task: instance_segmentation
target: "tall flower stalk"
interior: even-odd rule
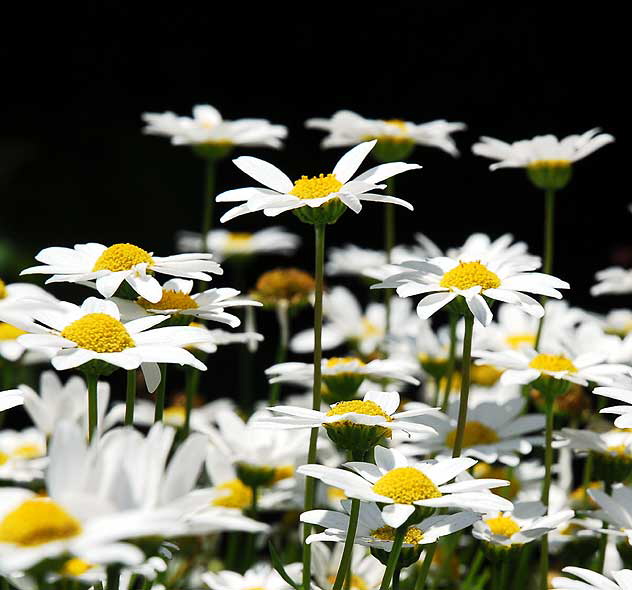
[[[457,428],[452,456],[455,457],[460,457],[462,449],[467,417],[470,382],[471,358],[474,317],[472,313],[468,312],[464,315],[465,325],[465,332],[464,336],[462,360],[463,365],[458,417]]]

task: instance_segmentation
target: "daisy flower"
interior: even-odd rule
[[[488,513],[480,520],[474,523],[472,533],[474,537],[493,545],[499,545],[506,548],[531,542],[549,533],[562,524],[567,523],[575,514],[573,510],[565,510],[552,514],[546,514],[547,509],[541,502],[516,502],[512,511]]]
[[[264,335],[253,331],[234,332],[230,332],[220,329],[210,329],[202,324],[193,322],[188,325],[204,332],[208,339],[185,346],[190,350],[197,350],[207,354],[211,354],[216,352],[220,346],[224,346],[232,344],[246,344],[249,348],[264,340]]]
[[[52,274],[47,283],[61,282],[84,283],[94,281],[96,288],[103,297],[110,299],[125,282],[132,291],[152,303],[160,302],[163,292],[162,287],[152,274],[156,273],[209,282],[212,278],[208,273],[222,275],[223,271],[217,262],[212,261],[212,254],[196,253],[157,257],[137,246],[127,243],[118,243],[109,247],[96,243],[76,244],[74,248],[56,247],[46,248],[38,253],[36,260],[45,264],[24,269],[21,274]]]
[[[632,292],[632,269],[626,269],[619,267],[610,267],[597,272],[595,276],[598,282],[596,285],[592,286],[590,291],[593,296],[597,296],[605,294],[624,294]]]
[[[520,168],[569,167],[575,162],[582,159],[602,147],[614,141],[614,137],[610,134],[600,133],[600,128],[594,128],[581,135],[570,135],[561,140],[552,135],[537,136],[531,139],[517,141],[510,144],[490,137],[481,137],[479,143],[472,145],[472,152],[478,155],[498,161],[490,166],[491,171],[501,168]]]
[[[632,545],[632,489],[622,484],[618,483],[613,485],[611,495],[599,489],[589,489],[587,493],[601,509],[594,514],[595,518],[600,518],[611,525],[612,529],[604,528],[602,531],[617,537],[626,537],[628,544]]]
[[[18,482],[29,482],[42,479],[47,464],[46,451],[47,447],[45,434],[36,428],[28,428],[21,431],[7,429],[0,431],[0,479]]]
[[[329,119],[313,118],[306,121],[306,127],[328,131],[329,135],[323,140],[322,146],[326,148],[350,146],[374,138],[381,142],[386,142],[413,146],[415,144],[439,148],[453,156],[457,156],[458,152],[455,143],[450,134],[454,132],[464,130],[466,125],[460,122],[451,122],[441,119],[421,124],[395,119],[386,120],[374,119],[367,119],[349,110],[339,110]]]
[[[342,489],[347,496],[366,502],[376,502],[384,505],[381,511],[384,522],[389,526],[397,528],[412,516],[417,507],[432,508],[459,508],[476,512],[488,512],[492,510],[510,510],[514,507],[508,500],[486,492],[491,488],[499,487],[509,484],[506,480],[484,479],[461,481],[450,484],[446,483],[476,464],[476,460],[469,458],[459,458],[410,463],[406,457],[395,450],[377,446],[375,450],[375,464],[360,462],[349,462],[342,465],[353,471],[318,465],[303,465],[297,470],[301,474],[319,479],[326,484]]]
[[[210,230],[207,235],[206,244],[208,251],[212,253],[217,261],[221,262],[229,258],[238,257],[247,257],[262,254],[289,255],[293,254],[299,246],[301,240],[299,236],[291,233],[280,227],[269,227],[252,233],[244,232],[232,232],[222,229]],[[200,234],[191,232],[182,232],[178,235],[177,242],[178,251],[186,252],[197,251],[203,246]]]
[[[632,428],[632,404],[632,387],[632,378],[628,378],[624,380],[619,380],[611,386],[605,387],[597,387],[592,390],[594,394],[624,402],[629,405],[610,406],[599,411],[605,413],[618,415],[614,423],[616,427],[621,429]]]
[[[383,577],[385,568],[376,558],[366,552],[363,547],[358,546],[353,548],[350,567],[351,577],[350,590],[364,590],[372,588],[378,588]],[[331,589],[334,583],[342,556],[343,544],[336,544],[331,550],[327,544],[320,542],[312,542],[312,573],[319,588],[326,590]]]
[[[27,304],[32,301],[36,301],[40,303],[47,302],[53,304],[57,303],[57,299],[40,287],[29,283],[18,283],[6,284],[0,278],[0,310]]]
[[[481,516],[474,512],[458,512],[454,514],[432,516],[408,528],[402,547],[415,547],[436,542],[440,538],[466,528],[480,520]],[[391,552],[395,532],[394,528],[386,523],[378,506],[373,502],[362,502],[360,507],[357,530],[354,543],[363,546]],[[326,529],[322,533],[314,534],[307,538],[307,543],[312,543],[316,541],[333,541],[344,544],[347,534],[351,504],[350,500],[344,500],[342,504],[344,513],[327,510],[313,510],[301,514],[301,521],[316,525]]]
[[[27,334],[20,336],[20,343],[29,348],[43,347],[56,351],[51,362],[56,370],[63,370],[78,367],[92,361],[102,361],[110,365],[128,370],[142,368],[150,391],[155,391],[160,381],[160,373],[156,363],[173,363],[192,366],[203,371],[207,367],[182,347],[193,342],[206,340],[206,333],[190,327],[170,327],[151,329],[169,316],[153,316],[121,323],[119,310],[115,303],[91,297],[85,300],[80,307],[66,301],[60,310],[38,309],[31,310],[29,318],[25,317],[22,323]]]
[[[147,125],[142,131],[147,134],[170,137],[173,145],[207,145],[224,147],[238,145],[252,147],[267,147],[278,148],[282,147],[282,141],[287,135],[287,128],[282,125],[273,125],[268,120],[247,118],[234,121],[224,120],[218,110],[210,105],[205,104],[193,106],[193,117],[178,116],[170,111],[162,113],[143,113],[142,118]]]
[[[171,316],[172,320],[180,319],[187,323],[195,319],[214,321],[226,324],[234,328],[241,324],[241,320],[236,316],[225,312],[226,308],[245,306],[262,306],[261,302],[238,298],[240,291],[230,288],[215,288],[191,295],[194,281],[181,279],[171,279],[162,286],[162,298],[156,302],[151,302],[141,297],[134,301],[116,298],[114,300],[125,320],[133,320],[154,315],[163,315]]]
[[[291,590],[291,586],[286,583],[276,571],[268,563],[258,563],[242,575],[232,571],[225,570],[218,573],[207,572],[201,575],[202,581],[212,590],[249,590],[256,588],[259,590]],[[302,570],[302,564],[298,563],[294,563],[283,567],[288,575],[295,580],[299,580]]]
[[[347,207],[358,214],[362,208],[361,201],[371,201],[401,205],[412,210],[412,205],[401,199],[372,192],[386,187],[380,182],[402,172],[422,168],[418,165],[398,162],[377,166],[351,179],[377,141],[369,141],[356,146],[342,156],[330,174],[310,177],[304,176],[294,182],[280,170],[268,162],[253,157],[243,156],[233,160],[236,166],[268,188],[258,188],[252,187],[232,190],[222,193],[216,197],[216,202],[246,202],[235,207],[223,215],[220,221],[224,222],[247,213],[263,210],[266,215],[275,216],[284,212],[306,207],[312,209],[330,205],[342,205],[338,209],[336,219]]]
[[[13,389],[0,392],[0,412],[19,406],[23,405],[24,401],[24,396],[21,390],[17,389]]]
[[[581,582],[565,577],[557,577],[552,580],[552,588],[558,590],[632,590],[632,570],[622,570],[612,572],[613,581],[609,578],[605,576],[588,569],[568,566],[561,571],[581,579]]]

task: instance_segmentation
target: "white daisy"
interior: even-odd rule
[[[568,566],[562,569],[563,572],[579,578],[584,581],[580,582],[566,577],[557,577],[552,580],[552,588],[558,590],[632,590],[632,570],[623,570],[611,572],[615,582],[605,576],[588,569]]]
[[[489,166],[491,170],[509,167],[527,168],[549,166],[568,166],[592,153],[605,145],[614,141],[614,137],[610,134],[600,133],[600,128],[594,128],[581,135],[570,135],[561,140],[552,135],[537,136],[531,139],[517,141],[510,144],[490,137],[481,137],[480,142],[473,145],[472,150],[475,154],[499,161]]]
[[[246,344],[249,348],[264,340],[264,336],[256,331],[231,332],[220,329],[210,329],[202,324],[190,323],[191,326],[203,331],[207,335],[207,340],[191,344],[186,347],[191,350],[198,350],[204,353],[209,354],[215,353],[219,346],[224,346],[232,344]]]
[[[480,520],[481,516],[477,513],[468,511],[447,515],[437,515],[426,518],[419,523],[409,527],[404,538],[403,547],[415,547],[436,542],[440,538],[466,528]],[[372,502],[362,502],[360,508],[357,529],[353,543],[367,547],[391,551],[395,532],[394,528],[386,523],[378,506]],[[301,514],[301,521],[320,526],[326,528],[322,533],[314,534],[307,538],[307,543],[312,543],[316,541],[333,541],[344,544],[349,523],[350,501],[345,499],[342,503],[344,513],[327,510],[313,510]]]
[[[293,182],[280,170],[268,162],[248,156],[239,157],[233,161],[238,168],[268,188],[252,187],[232,190],[222,193],[216,197],[216,202],[232,202],[245,201],[244,204],[235,207],[222,216],[220,221],[224,222],[247,213],[263,210],[266,215],[275,216],[286,211],[295,210],[302,207],[318,208],[334,201],[343,203],[343,210],[347,207],[357,214],[362,208],[361,201],[371,201],[401,205],[412,210],[412,205],[401,199],[372,192],[386,187],[380,182],[397,174],[410,170],[419,169],[419,165],[398,162],[380,165],[369,170],[351,179],[376,142],[370,141],[358,145],[342,156],[330,174],[311,177],[304,176]]]
[[[354,145],[366,140],[375,138],[379,141],[424,145],[438,148],[454,156],[458,155],[458,150],[450,134],[465,129],[466,125],[460,122],[451,122],[441,119],[421,124],[395,119],[386,120],[372,119],[367,119],[349,110],[339,110],[329,119],[313,118],[306,121],[307,127],[326,131],[330,133],[322,142],[322,147],[340,147]]]
[[[349,462],[342,465],[356,472],[319,465],[303,465],[297,470],[301,474],[319,479],[326,484],[342,489],[348,497],[383,504],[382,515],[385,523],[395,528],[403,524],[415,512],[416,507],[437,508],[453,507],[478,512],[487,512],[493,510],[510,510],[514,507],[510,502],[494,494],[486,493],[490,488],[500,487],[509,484],[506,480],[484,479],[461,481],[450,484],[445,484],[477,463],[475,459],[462,457],[458,458],[410,463],[406,457],[397,451],[379,446],[375,448],[375,464],[359,462]]]
[[[153,303],[160,301],[163,293],[161,285],[152,274],[157,273],[184,278],[210,281],[212,277],[207,273],[220,274],[224,273],[219,264],[211,260],[212,254],[196,253],[157,257],[137,246],[127,243],[118,243],[109,247],[96,243],[76,244],[74,248],[56,247],[46,248],[38,253],[36,259],[45,265],[27,268],[20,274],[53,274],[45,283],[62,282],[72,282],[76,283],[95,282],[96,288],[103,297],[108,298],[112,297],[124,282],[138,295]]]
[[[289,255],[293,254],[300,244],[301,239],[298,235],[288,232],[280,227],[269,227],[252,233],[244,232],[232,232],[222,229],[212,230],[207,234],[206,243],[207,250],[212,253],[217,261],[221,262],[229,258],[252,256],[262,254]],[[200,234],[191,232],[180,232],[177,239],[178,250],[185,252],[197,251],[203,246]]]
[[[166,136],[171,138],[171,142],[175,145],[212,145],[227,146],[240,145],[252,147],[268,147],[279,148],[283,146],[281,140],[287,136],[287,128],[282,125],[274,125],[265,119],[258,119],[246,118],[233,121],[224,120],[218,110],[207,104],[193,106],[193,117],[178,116],[174,113],[169,111],[162,113],[143,113],[142,118],[148,125],[142,130],[148,134]]]
[[[31,301],[35,301],[41,303],[47,302],[54,304],[58,301],[55,297],[47,292],[39,286],[27,283],[18,283],[6,284],[0,278],[0,310],[14,307],[16,305],[24,305]]]
[[[207,572],[201,575],[202,581],[212,590],[251,590],[256,587],[259,590],[291,590],[292,587],[286,583],[276,571],[268,563],[258,563],[242,575],[232,571],[225,570],[218,573]],[[302,564],[295,563],[284,566],[287,573],[293,580],[299,580],[302,570]]]
[[[492,319],[492,313],[486,299],[487,298],[517,305],[527,313],[540,318],[544,313],[544,308],[534,299],[523,292],[533,293],[558,298],[562,297],[558,290],[569,288],[568,283],[550,275],[534,272],[526,272],[533,270],[534,265],[505,259],[496,260],[492,257],[480,260],[456,259],[445,257],[438,257],[425,260],[415,260],[406,262],[399,266],[401,272],[370,288],[396,288],[401,298],[419,294],[423,296],[417,306],[417,312],[420,318],[426,319],[458,297],[464,299],[468,307],[479,323],[485,326],[489,325]]]
[[[365,548],[358,546],[353,548],[350,567],[351,575],[350,590],[364,590],[378,588],[384,574],[385,566],[373,556],[367,553]],[[320,542],[312,542],[312,573],[319,588],[326,590],[330,590],[334,583],[342,556],[343,544],[336,544],[331,550],[327,544]]]
[[[391,266],[387,263],[388,259],[385,250],[373,250],[359,247],[353,244],[348,244],[342,247],[333,247],[328,250],[328,259],[325,266],[325,273],[332,276],[345,275],[358,276],[382,280],[382,276]],[[392,247],[390,254],[390,261],[394,264],[398,264],[407,260],[418,257],[418,248],[400,245]]]
[[[612,462],[623,463],[629,466],[632,465],[632,433],[626,431],[614,430],[601,433],[591,431],[585,429],[581,430],[569,428],[562,428],[559,433],[555,433],[559,441],[557,446],[565,446],[575,451],[596,453],[603,460]]]
[[[22,327],[29,333],[19,337],[21,344],[28,348],[38,348],[43,347],[55,350],[55,355],[51,361],[55,369],[62,370],[73,368],[95,360],[128,370],[142,368],[150,391],[155,391],[160,381],[160,373],[156,363],[173,363],[192,366],[204,371],[207,367],[182,347],[193,342],[205,341],[207,337],[204,332],[188,326],[151,329],[169,316],[153,316],[138,319],[122,324],[118,307],[112,302],[90,297],[80,307],[66,301],[60,310],[34,309],[22,321]]]
[[[632,292],[632,269],[625,269],[621,267],[610,267],[597,272],[595,276],[598,282],[596,285],[592,286],[590,291],[593,296],[597,296],[605,294],[624,294]]]
[[[22,406],[24,402],[24,397],[22,391],[18,389],[9,389],[11,390],[1,391],[0,394],[0,412],[10,409],[15,407]]]
[[[505,548],[517,545],[522,545],[533,541],[547,534],[561,525],[569,522],[575,514],[573,510],[565,510],[552,514],[547,514],[547,508],[539,501],[533,502],[516,502],[512,511],[491,513],[486,514],[482,519],[474,523],[472,535],[476,538],[494,545],[499,545]]]
[[[17,482],[30,482],[34,480],[41,480],[48,462],[46,456],[47,446],[45,434],[36,428],[28,428],[21,431],[6,429],[0,431],[0,479]]]
[[[610,406],[599,411],[605,413],[618,415],[614,423],[616,427],[621,429],[632,428],[632,398],[632,377],[627,379],[619,380],[611,386],[603,387],[597,387],[592,390],[594,394],[624,402],[629,405]]]
[[[626,537],[628,544],[632,544],[632,488],[619,483],[613,485],[611,495],[599,489],[590,489],[586,491],[592,499],[598,504],[601,509],[593,514],[595,518],[600,518],[614,528],[603,528],[602,531],[607,533],[616,537]]]
[[[601,324],[605,332],[611,334],[616,334],[622,337],[624,337],[632,333],[632,310],[628,309],[615,309],[608,312],[606,316],[602,320]]]

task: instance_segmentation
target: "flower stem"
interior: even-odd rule
[[[325,224],[314,225],[315,231],[315,290],[314,313],[314,348],[313,363],[314,367],[312,409],[320,411],[321,401],[321,371],[322,349],[321,341],[322,333],[322,322],[323,278],[325,243]],[[311,585],[311,546],[305,542],[311,531],[311,526],[305,523],[303,527],[303,563],[302,580],[303,590],[309,590]],[[304,511],[313,510],[315,499],[315,478],[306,477],[305,486]],[[311,429],[307,463],[312,464],[316,461],[316,450],[319,427]]]
[[[437,547],[437,543],[436,542],[428,546],[424,560],[421,569],[418,574],[415,584],[414,590],[424,590],[425,584]]]
[[[545,478],[543,483],[541,499],[542,504],[546,506],[548,515],[549,495],[551,480],[553,457],[553,449],[552,444],[554,411],[553,413],[554,399],[551,394],[546,394],[545,401],[546,422],[545,437]],[[546,590],[549,564],[548,545],[548,536],[546,533],[542,538],[541,544],[540,567],[540,590]]]
[[[199,380],[199,373],[194,367],[187,366],[185,370],[185,418],[183,428],[183,437],[187,437],[190,431],[190,419],[195,395],[197,392]]]
[[[449,354],[445,377],[446,379],[443,400],[441,406],[441,410],[444,414],[447,410],[449,402],[449,398],[452,386],[454,373],[456,352],[456,346],[457,336],[456,332],[458,317],[455,313],[449,312],[449,333],[450,337],[449,350]]]
[[[105,590],[119,590],[120,571],[121,569],[119,565],[113,564],[106,567],[106,585]]]
[[[546,274],[551,274],[553,266],[554,244],[554,219],[555,191],[551,189],[545,190],[545,207],[544,230],[544,249],[543,272]],[[540,318],[536,338],[535,349],[538,350],[544,324],[545,317],[544,315]],[[545,295],[540,298],[540,303],[544,306],[547,299]]]
[[[216,163],[214,159],[209,158],[205,160],[205,190],[203,196],[202,218],[201,235],[201,252],[205,253],[208,252],[208,233],[211,229],[213,209],[213,200],[215,189]]]
[[[136,395],[136,369],[127,370],[126,402],[125,423],[126,426],[133,425]]]
[[[164,408],[165,403],[166,381],[166,377],[167,369],[166,364],[162,363],[160,366],[161,380],[156,393],[155,407],[154,422],[158,422],[163,420]]]
[[[98,375],[92,372],[88,372],[86,376],[88,388],[88,443],[92,442],[95,433],[97,428],[98,416],[98,402],[97,389]]]
[[[465,330],[463,346],[462,363],[462,379],[460,395],[457,429],[452,456],[456,458],[461,454],[467,419],[468,403],[470,383],[471,353],[474,317],[470,312],[464,316],[465,324]]]
[[[275,364],[279,364],[285,362],[287,354],[289,335],[289,317],[287,301],[278,303],[276,309],[279,328],[279,340],[275,360]],[[268,405],[273,406],[277,405],[279,400],[280,383],[270,384],[269,393]]]
[[[390,554],[386,569],[380,586],[380,590],[388,590],[399,560],[399,557],[407,528],[407,524],[403,524],[396,529]]]
[[[360,508],[360,500],[352,499],[351,504],[351,509],[348,527],[343,552],[335,580],[332,590],[341,590],[345,577],[350,568],[351,561],[357,527]]]

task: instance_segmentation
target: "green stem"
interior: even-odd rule
[[[351,509],[348,528],[343,551],[336,577],[332,590],[341,590],[344,580],[350,567],[357,528],[360,506],[360,500],[352,499],[351,505]]]
[[[468,573],[462,585],[463,589],[468,589],[478,574],[480,568],[484,561],[484,554],[483,550],[481,546],[479,546],[473,559],[469,567]],[[419,590],[416,587],[415,590]]]
[[[553,453],[552,440],[553,438],[554,400],[551,394],[546,394],[545,403],[546,420],[545,439],[545,478],[543,483],[541,501],[544,506],[546,506],[548,515],[549,497],[553,459]],[[546,533],[542,538],[541,544],[540,567],[540,590],[546,590],[549,564],[548,536]]]
[[[137,383],[136,378],[136,369],[127,371],[126,405],[125,422],[124,420],[125,425],[133,425],[134,421],[134,415],[136,395],[136,387]]]
[[[164,408],[165,404],[166,382],[167,366],[163,362],[160,366],[161,380],[156,393],[155,407],[154,422],[158,422],[163,420]]]
[[[448,363],[446,369],[446,380],[443,400],[441,406],[441,412],[446,413],[448,406],[453,380],[456,357],[456,349],[457,335],[456,331],[457,327],[458,315],[452,312],[449,312],[449,331],[450,337]]]
[[[392,589],[395,590],[400,590],[400,579],[401,569],[400,567],[396,567],[393,575],[392,584]]]
[[[289,335],[289,316],[287,304],[284,302],[277,305],[277,316],[279,327],[279,339],[275,359],[276,364],[285,362],[287,355]],[[273,406],[277,405],[279,400],[280,383],[274,383],[269,386],[268,406]]]
[[[200,251],[204,253],[208,252],[207,236],[212,224],[212,220],[215,186],[216,164],[214,159],[209,158],[205,160],[205,191],[203,197],[202,215],[201,238],[202,243]]]
[[[551,189],[545,190],[545,207],[544,230],[544,249],[543,272],[546,274],[551,274],[553,266],[554,246],[554,219],[555,191]],[[545,319],[544,314],[540,319],[536,336],[535,349],[538,350]],[[539,299],[543,307],[546,302],[547,298],[543,296]]]
[[[437,547],[437,542],[427,546],[425,557],[421,569],[418,574],[415,584],[414,590],[423,590]]]
[[[380,590],[388,590],[398,563],[403,541],[408,528],[406,524],[400,526],[396,529],[391,550],[384,575],[380,586]]]
[[[115,564],[107,566],[106,571],[106,583],[105,590],[119,590],[120,571],[121,569],[119,565]]]
[[[314,313],[314,349],[313,362],[314,368],[312,410],[320,410],[321,400],[322,322],[323,278],[325,243],[325,224],[314,225],[315,231],[315,290]],[[303,563],[302,580],[303,590],[309,590],[311,578],[311,546],[305,542],[307,538],[311,533],[311,526],[305,523],[303,529]],[[305,486],[304,511],[313,509],[315,501],[315,478],[306,477]],[[319,428],[317,427],[311,430],[307,464],[313,464],[316,460],[317,441]]]
[[[185,418],[183,428],[183,437],[187,437],[190,431],[190,420],[195,394],[196,394],[199,381],[199,373],[194,367],[187,366],[185,370]]]
[[[97,428],[98,416],[98,401],[97,390],[98,376],[94,373],[91,372],[86,374],[86,376],[88,387],[88,443],[92,442],[95,433]]]
[[[474,317],[470,312],[464,316],[465,324],[465,330],[463,346],[462,365],[462,379],[459,406],[459,412],[457,425],[457,429],[452,456],[456,458],[461,454],[467,419],[468,403],[470,383],[471,353],[473,330]]]

